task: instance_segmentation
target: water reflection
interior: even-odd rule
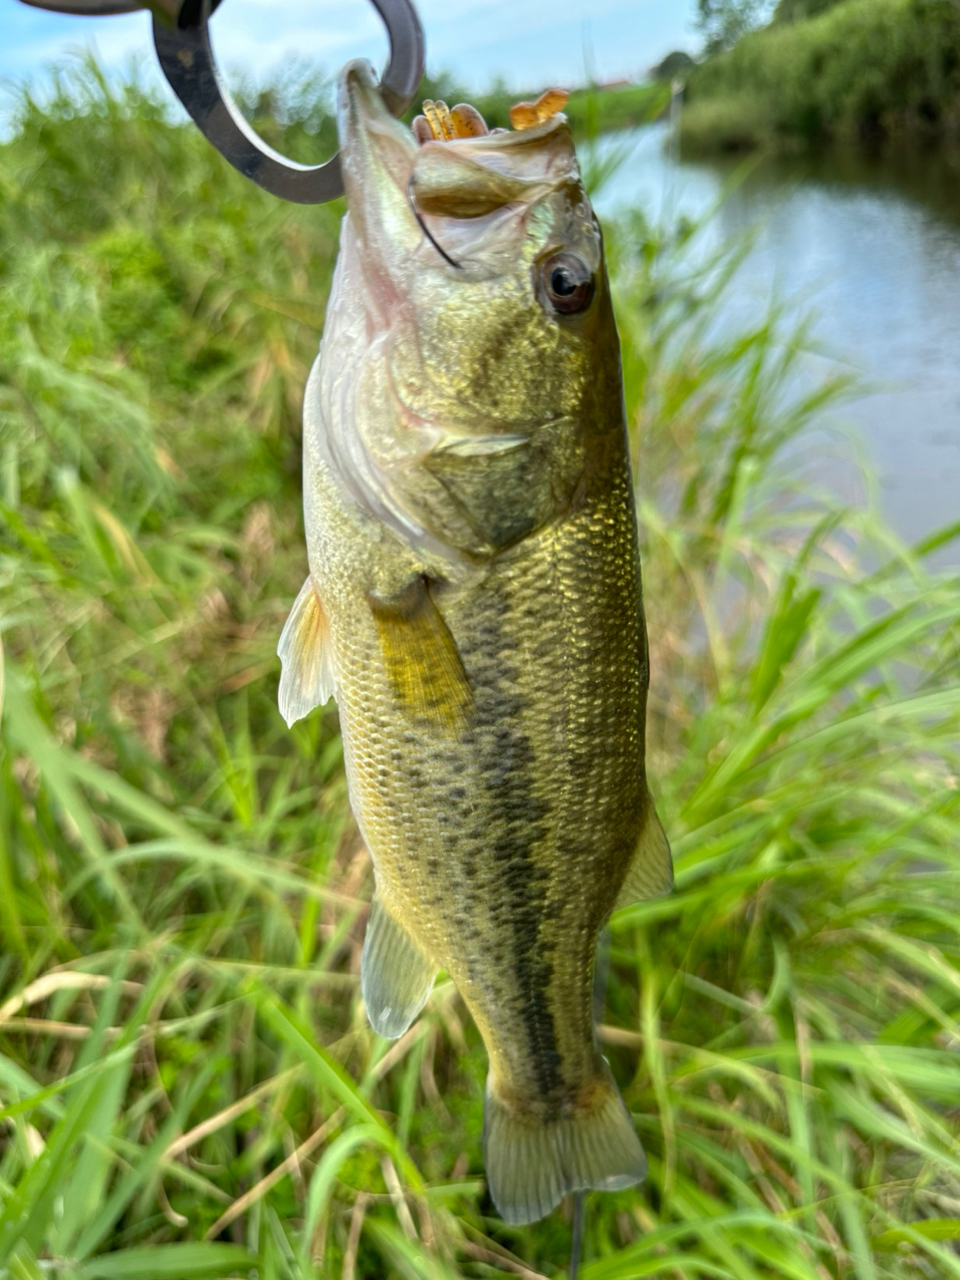
[[[744,264],[733,307],[741,319],[754,318],[768,308],[773,297],[796,299],[817,313],[816,337],[839,359],[861,371],[873,392],[850,407],[845,416],[860,430],[879,473],[885,510],[897,531],[910,542],[960,518],[960,165],[950,156],[920,151],[896,157],[836,153],[802,160],[765,160],[735,187],[718,212],[712,235],[731,238],[754,228],[754,245]],[[637,204],[652,218],[699,217],[716,204],[737,170],[737,162],[678,162],[667,155],[665,127],[657,126],[635,132],[629,157],[600,192],[595,202],[602,217]],[[602,141],[600,147],[623,146],[623,138]]]

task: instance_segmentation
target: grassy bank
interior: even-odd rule
[[[775,24],[744,38],[730,51],[709,59],[690,76],[681,139],[688,150],[710,151],[778,147],[796,148],[827,140],[875,143],[909,136],[960,142],[960,8],[950,0],[848,0],[811,19]]]
[[[455,990],[441,982],[419,1022],[393,1046],[366,1028],[357,978],[372,873],[348,811],[336,715],[328,710],[287,731],[276,710],[276,637],[306,571],[300,512],[300,396],[318,341],[336,246],[338,210],[280,205],[233,173],[192,130],[173,129],[140,93],[115,98],[88,81],[86,109],[25,110],[18,136],[0,151],[0,610],[7,687],[0,731],[0,1278],[397,1278],[562,1275],[570,1240],[563,1212],[528,1230],[504,1226],[484,1193],[480,1141],[485,1054]],[[589,1198],[585,1279],[877,1280],[959,1276],[960,796],[957,582],[935,578],[866,515],[839,513],[804,490],[794,440],[845,390],[839,382],[791,396],[802,342],[774,315],[747,332],[718,334],[711,323],[730,273],[691,261],[692,242],[635,222],[610,236],[637,470],[654,679],[650,713],[651,774],[677,859],[674,896],[621,914],[613,924],[603,1041],[651,1158],[644,1190]]]

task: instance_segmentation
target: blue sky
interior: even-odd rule
[[[482,88],[499,72],[511,83],[533,87],[582,83],[587,54],[600,81],[639,75],[672,48],[696,49],[697,39],[693,26],[694,0],[452,0],[417,0],[426,35],[429,68],[451,70],[467,87]],[[292,55],[335,70],[350,57],[367,56],[379,67],[385,61],[386,45],[378,16],[364,0],[225,0],[212,23],[215,50],[221,66],[264,78]],[[153,71],[149,16],[144,12],[116,18],[74,18],[30,8],[16,0],[0,0],[0,81],[42,80],[42,68],[78,49],[95,47],[104,64],[120,71],[131,57],[141,56],[150,75]]]

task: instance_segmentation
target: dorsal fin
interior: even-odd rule
[[[645,901],[666,895],[673,888],[673,871],[670,847],[651,798],[648,793],[645,820],[626,877],[613,910],[620,910],[641,901]]]
[[[278,701],[281,714],[289,727],[336,694],[336,682],[331,653],[331,642],[328,620],[312,577],[308,575],[282,631],[277,651],[282,663],[282,672],[279,686]]]

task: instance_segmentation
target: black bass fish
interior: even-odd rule
[[[368,63],[352,63],[342,73],[338,125],[348,205],[321,350],[305,392],[304,503],[310,572],[281,637],[280,709],[290,724],[333,696],[338,700],[351,802],[374,863],[376,883],[363,955],[363,995],[372,1026],[385,1037],[399,1037],[423,1008],[438,970],[447,970],[473,1016],[490,1055],[483,1143],[490,1193],[504,1219],[525,1224],[548,1214],[568,1191],[629,1188],[645,1177],[647,1160],[598,1043],[591,1014],[597,936],[616,906],[665,893],[673,883],[669,849],[646,786],[644,744],[648,660],[619,350],[599,228],[581,181],[567,121],[553,114],[520,131],[489,131],[472,108],[440,113],[456,127],[418,124],[415,134],[389,116]]]

